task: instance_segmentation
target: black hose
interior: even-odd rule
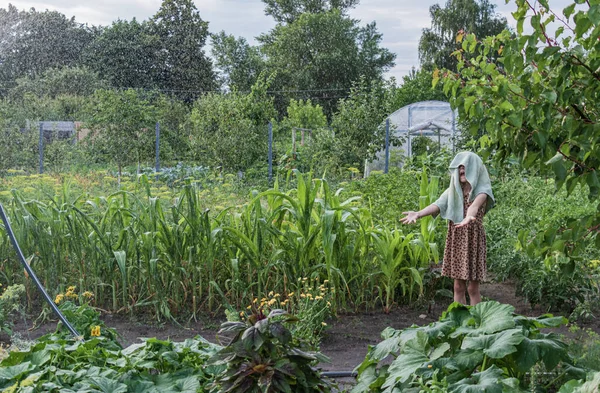
[[[357,372],[353,371],[324,371],[326,372],[321,372],[321,375],[326,377],[333,378],[356,378],[358,374]]]
[[[75,338],[81,340],[81,336],[69,322],[56,305],[51,298],[28,263],[27,263],[8,220],[6,213],[2,204],[0,202],[0,215],[4,224],[7,234],[10,239],[19,259],[25,270],[33,280],[36,285],[44,297],[46,301],[57,315],[64,325],[68,328]]]

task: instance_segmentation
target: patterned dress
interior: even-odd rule
[[[445,248],[442,270],[442,275],[455,279],[474,281],[483,281],[486,276],[486,236],[482,221],[485,213],[485,202],[479,209],[476,216],[476,220],[463,227],[456,228],[450,220],[448,223],[448,231]],[[471,204],[468,200],[468,195],[464,195],[463,205],[465,217]]]

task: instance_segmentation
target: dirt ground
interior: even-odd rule
[[[451,302],[451,299],[437,300],[429,306],[415,307],[395,307],[389,315],[379,311],[364,313],[339,315],[337,319],[328,322],[330,327],[326,332],[320,350],[331,359],[331,364],[322,364],[322,369],[328,371],[350,371],[363,361],[369,345],[376,345],[380,340],[380,333],[388,326],[397,329],[405,328],[413,324],[422,325],[436,321]],[[221,321],[210,318],[191,323],[184,327],[173,324],[153,325],[143,322],[138,322],[120,317],[109,316],[105,317],[105,322],[108,326],[116,329],[122,336],[122,345],[127,346],[144,337],[168,338],[174,341],[180,341],[193,336],[200,335],[211,341],[217,342],[216,334]],[[533,309],[521,298],[515,296],[515,287],[510,283],[483,283],[480,289],[485,300],[495,300],[513,305],[519,314],[530,316],[537,316],[545,313],[545,310]],[[25,339],[33,339],[55,329],[57,323],[47,323],[36,329],[30,331],[33,321],[16,321],[15,330]],[[583,326],[591,328],[600,333],[600,319],[597,319],[585,322]],[[560,332],[564,334],[567,330],[563,328]]]

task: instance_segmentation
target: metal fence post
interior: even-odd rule
[[[272,183],[273,175],[273,162],[272,164],[273,158],[273,133],[272,124],[273,123],[269,122],[268,129],[268,170],[269,172],[268,177],[270,185]]]
[[[43,167],[44,145],[44,139],[43,124],[41,121],[39,124],[39,146],[38,144],[39,152],[39,173],[42,174],[44,169]]]
[[[385,168],[384,173],[387,174],[389,169],[389,160],[390,156],[389,147],[389,142],[390,134],[389,136],[390,130],[390,121],[388,117],[386,120],[386,126],[385,147]]]
[[[159,122],[156,122],[155,131],[156,135],[155,146],[155,152],[156,158],[155,165],[156,179],[158,182],[158,174],[160,170],[160,159],[159,155],[160,149],[160,126]]]

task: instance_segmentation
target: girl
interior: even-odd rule
[[[418,219],[427,216],[440,214],[442,218],[449,220],[448,225],[448,232],[443,260],[442,275],[447,276],[454,279],[454,301],[466,304],[466,294],[468,290],[471,306],[481,302],[481,297],[479,285],[486,275],[486,237],[482,222],[484,214],[494,205],[495,201],[492,191],[489,175],[480,157],[470,152],[461,152],[455,156],[449,167],[451,179],[449,188],[432,204],[417,212],[412,211],[402,212],[405,216],[400,220],[404,224],[415,223]]]

